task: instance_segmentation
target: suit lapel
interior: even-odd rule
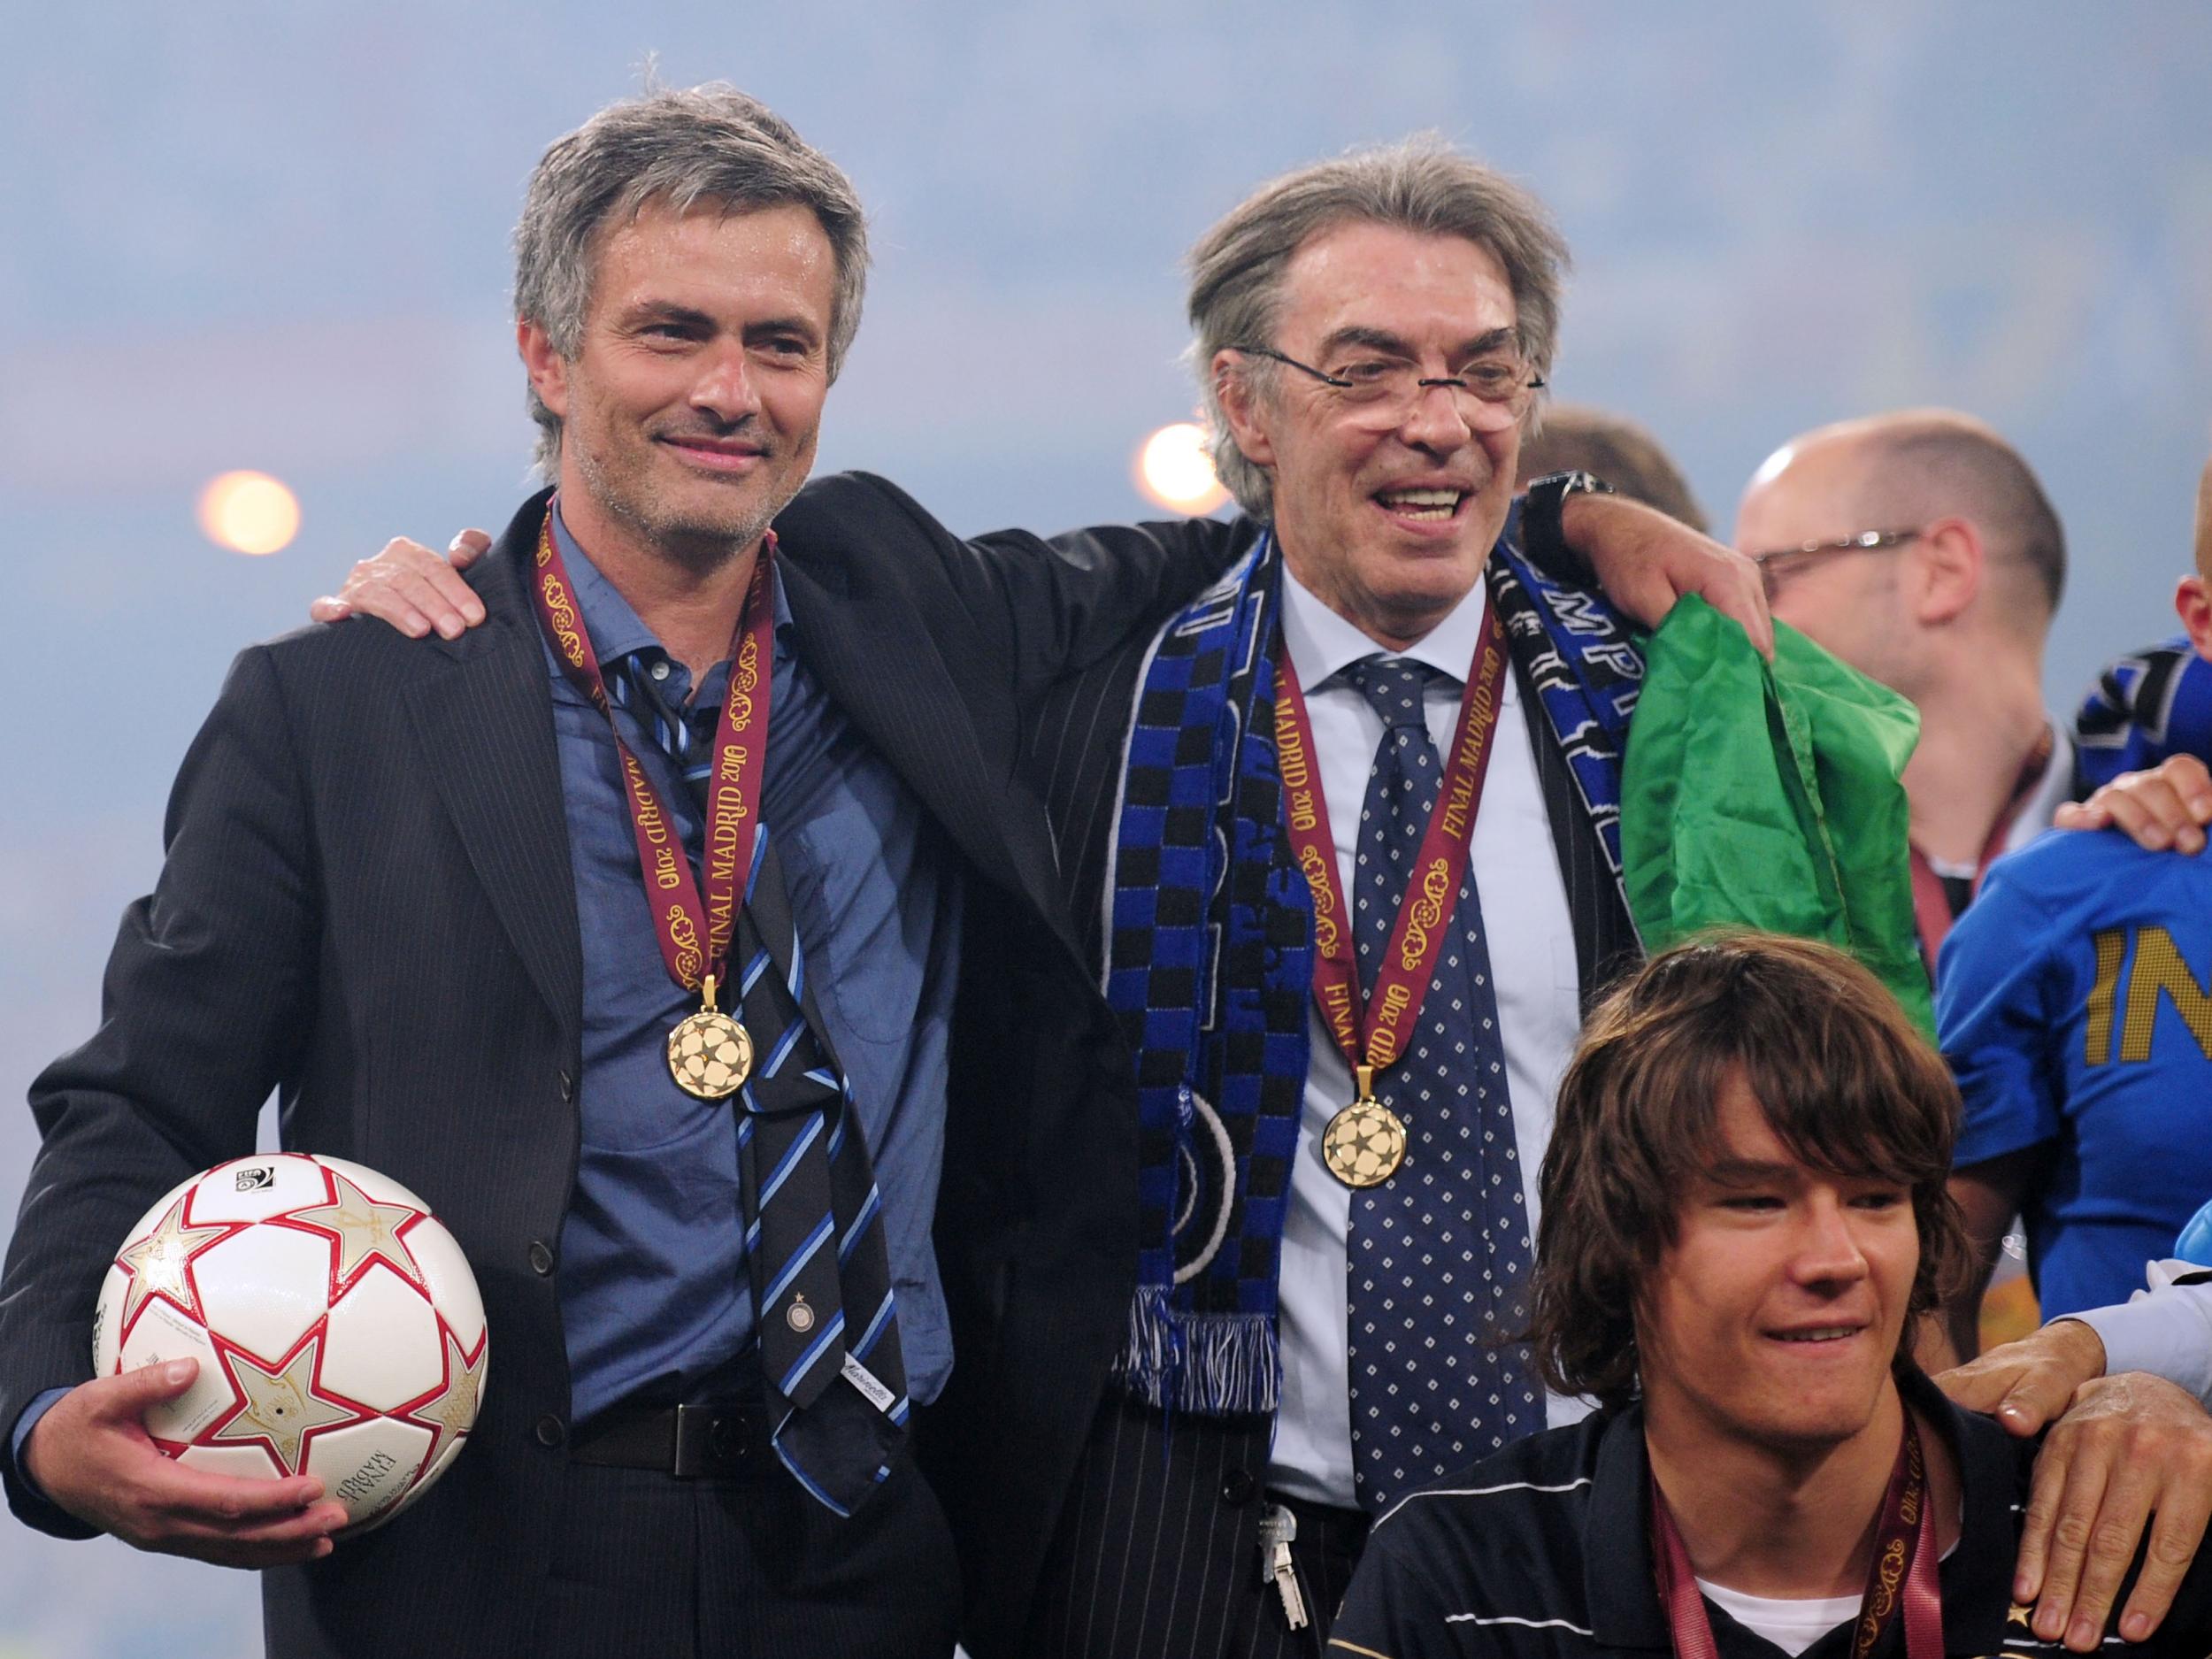
[[[778,561],[805,664],[826,692],[903,780],[979,872],[1030,903],[1074,949],[1041,805],[1016,780],[998,778],[987,765],[960,694],[923,619],[887,584],[864,594],[846,579],[839,560],[818,551]]]
[[[528,503],[472,579],[488,608],[488,621],[455,641],[438,641],[438,667],[411,680],[405,695],[428,764],[476,875],[534,982],[572,1045],[580,1039],[582,955],[544,651],[524,587],[526,551],[543,509],[541,498]]]

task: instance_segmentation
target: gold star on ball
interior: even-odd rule
[[[2031,1606],[2016,1604],[2009,1608],[2007,1617],[2008,1626],[2016,1625],[2025,1628],[2031,1628]]]
[[[254,1441],[267,1444],[287,1475],[300,1473],[303,1443],[309,1433],[321,1427],[360,1420],[362,1415],[314,1393],[313,1379],[321,1338],[319,1333],[281,1370],[267,1371],[250,1356],[236,1349],[221,1349],[221,1359],[244,1409],[207,1438],[213,1441]]]
[[[480,1343],[476,1360],[471,1363],[450,1329],[442,1332],[446,1353],[446,1382],[439,1394],[406,1415],[434,1432],[434,1440],[424,1466],[433,1466],[450,1439],[466,1434],[473,1425],[478,1413],[488,1348]]]
[[[337,1278],[342,1284],[370,1261],[381,1258],[417,1285],[423,1284],[423,1274],[398,1233],[403,1224],[422,1212],[406,1204],[376,1202],[343,1175],[329,1171],[336,1196],[332,1202],[294,1210],[291,1218],[316,1226],[334,1236],[338,1250]]]
[[[156,1294],[165,1297],[199,1321],[204,1318],[187,1270],[194,1256],[234,1231],[228,1226],[188,1227],[182,1224],[186,1197],[180,1196],[168,1210],[152,1233],[123,1248],[116,1259],[130,1271],[121,1325],[127,1333],[144,1301]]]

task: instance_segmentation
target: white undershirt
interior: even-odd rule
[[[1578,977],[1569,908],[1515,677],[1509,672],[1470,855],[1487,934],[1529,1227],[1538,1224],[1538,1171],[1552,1124],[1555,1094],[1579,1029]],[[1350,1191],[1328,1172],[1317,1151],[1326,1123],[1353,1095],[1349,1068],[1318,1012],[1309,1003],[1310,1062],[1281,1250],[1278,1294],[1283,1389],[1268,1476],[1270,1485],[1295,1497],[1350,1509],[1356,1503],[1348,1385],[1348,1242]],[[1352,892],[1356,833],[1383,724],[1363,695],[1345,684],[1319,689],[1324,680],[1382,649],[1286,572],[1283,627],[1288,660],[1306,699],[1343,894]],[[1488,595],[1480,582],[1434,630],[1402,655],[1443,671],[1427,689],[1424,712],[1439,755],[1450,753],[1463,684],[1480,638]],[[1550,1397],[1547,1420],[1554,1426],[1580,1418],[1586,1402]]]
[[[1834,1629],[1858,1617],[1863,1606],[1863,1595],[1821,1598],[1772,1598],[1754,1596],[1698,1577],[1694,1581],[1701,1593],[1742,1625],[1794,1656]],[[1954,1513],[1958,1533],[1939,1558],[1947,1563],[1960,1547],[1964,1529],[1965,1495],[1962,1488]]]
[[[1797,1655],[1836,1627],[1857,1618],[1863,1601],[1861,1595],[1824,1598],[1782,1599],[1751,1596],[1699,1578],[1696,1582],[1701,1593],[1738,1623],[1793,1656]]]

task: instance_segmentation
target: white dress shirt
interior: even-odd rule
[[[1498,1002],[1508,1082],[1532,1240],[1538,1217],[1537,1175],[1553,1121],[1554,1096],[1579,1030],[1578,976],[1569,910],[1517,682],[1509,672],[1471,850]],[[1284,1382],[1268,1476],[1270,1486],[1295,1497],[1350,1509],[1356,1503],[1348,1380],[1348,1245],[1350,1190],[1329,1173],[1318,1152],[1326,1124],[1354,1095],[1349,1067],[1317,1010],[1309,1002],[1310,1066],[1280,1256],[1278,1310]],[[1358,824],[1384,725],[1363,696],[1348,685],[1322,686],[1334,673],[1383,649],[1285,572],[1283,629],[1288,663],[1306,699],[1342,894],[1351,894]],[[1441,671],[1425,694],[1426,723],[1440,756],[1450,753],[1464,683],[1479,641],[1488,600],[1480,582],[1449,615],[1403,655]],[[1553,1426],[1584,1416],[1586,1402],[1550,1397],[1547,1413]]]

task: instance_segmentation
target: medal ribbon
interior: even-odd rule
[[[1487,608],[1476,659],[1463,696],[1452,754],[1370,996],[1362,1003],[1348,906],[1344,903],[1307,707],[1286,650],[1278,654],[1275,733],[1292,848],[1313,895],[1315,931],[1314,995],[1336,1042],[1355,1071],[1385,1069],[1396,1060],[1420,1012],[1470,857],[1471,837],[1489,764],[1508,660],[1502,627],[1494,603]]]
[[[1954,920],[1943,880],[1922,850],[1915,845],[1909,851],[1916,921],[1924,960],[1932,976],[1941,948]],[[2047,727],[2040,741],[2027,757],[2012,795],[1991,830],[1973,874],[1970,893],[1977,897],[1991,865],[2004,851],[2015,823],[2048,768],[2055,741]]]
[[[1943,1659],[1945,1650],[1941,1616],[1939,1564],[1921,1437],[1908,1409],[1903,1438],[1878,1520],[1875,1549],[1853,1639],[1851,1659],[1869,1659],[1891,1620],[1902,1610],[1907,1659]],[[1679,1532],[1655,1477],[1651,1486],[1652,1532],[1660,1596],[1671,1626],[1675,1659],[1719,1659],[1706,1608]]]
[[[708,977],[725,983],[741,885],[750,872],[757,829],[770,699],[772,532],[760,548],[735,636],[735,649],[715,733],[705,831],[703,868],[698,877],[647,776],[615,723],[596,655],[572,596],[572,586],[551,532],[556,503],[549,503],[538,540],[531,589],[538,615],[568,678],[609,720],[620,757],[633,827],[661,953],[671,977],[687,991],[700,991]]]

